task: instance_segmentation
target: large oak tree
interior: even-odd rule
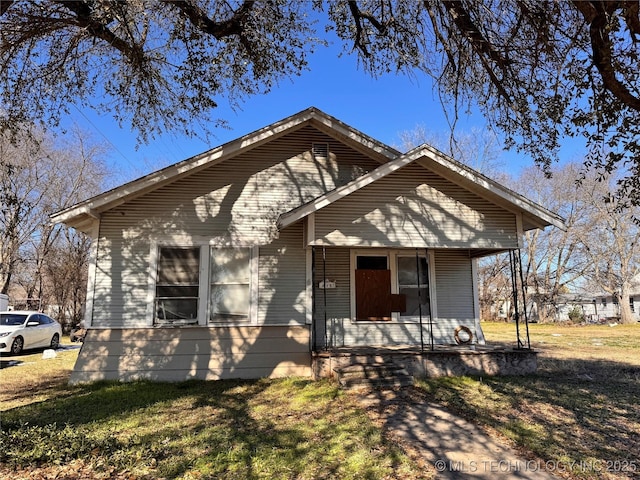
[[[134,0],[126,2],[110,0],[4,0],[0,2],[0,122],[4,129],[29,119],[57,122],[73,102],[112,112],[120,122],[132,124],[144,142],[159,132],[178,128],[190,134],[197,121],[209,120],[219,98],[237,102],[247,95],[268,91],[279,80],[297,75],[307,67],[307,54],[323,43],[323,27],[335,32],[348,52],[371,74],[423,71],[432,77],[453,119],[470,104],[478,105],[490,124],[503,130],[508,143],[528,152],[540,165],[549,168],[564,137],[584,137],[591,152],[584,165],[607,172],[620,165],[628,171],[619,184],[633,202],[640,203],[640,21],[638,0],[554,1],[526,0],[360,0],[348,2],[298,2],[286,0]]]

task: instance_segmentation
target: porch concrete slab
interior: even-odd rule
[[[436,403],[424,402],[412,397],[406,390],[396,391],[387,390],[365,391],[354,391],[368,411],[377,418],[391,437],[410,447],[423,461],[427,462],[437,479],[526,479],[549,480],[557,478],[545,469],[538,461],[524,458],[511,448],[492,438],[474,424],[452,414]]]

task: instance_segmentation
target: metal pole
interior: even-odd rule
[[[518,278],[516,270],[515,258],[514,251],[510,249],[509,253],[510,267],[512,283],[512,292],[514,311],[514,317],[516,324],[517,348],[520,348],[522,343],[520,339],[519,324],[519,316],[518,293],[518,288],[517,286]]]
[[[325,349],[328,349],[329,344],[328,343],[327,317],[327,302],[326,283],[327,279],[326,274],[326,249],[323,245],[322,254],[323,252],[323,286],[324,286],[323,290],[324,312],[324,329],[325,337],[324,339]]]
[[[521,252],[522,251],[518,250],[518,256],[520,275],[521,288],[523,297],[523,304],[525,324],[526,335],[527,343],[527,348],[531,349],[529,331],[529,326],[526,302],[526,285],[524,279],[522,264],[522,259]]]
[[[419,320],[420,334],[421,352],[425,351],[424,350],[423,328],[422,307],[421,295],[420,286],[420,268],[418,250],[416,247],[416,263],[417,283],[418,289],[419,311]]]
[[[428,290],[427,290],[429,302],[429,316],[430,338],[430,349],[433,351],[435,347],[434,341],[433,328],[433,319],[432,310],[431,297],[429,289],[430,284],[429,279],[429,271],[428,252],[425,247],[425,258],[427,266],[427,286]]]
[[[312,299],[312,305],[311,336],[312,346],[314,353],[317,349],[317,343],[316,320],[316,293],[315,289],[316,269],[316,250],[315,246],[312,246],[312,255],[311,268],[312,272],[311,277],[312,283],[311,287]]]

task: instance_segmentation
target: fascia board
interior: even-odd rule
[[[488,199],[497,197],[505,202],[502,206],[512,210],[514,206],[519,212],[525,212],[530,220],[541,228],[550,225],[566,231],[565,222],[563,218],[530,200],[472,169],[443,155],[428,145],[424,145],[424,150],[429,152],[419,163],[426,168],[430,169],[459,184],[458,179],[463,179],[472,190]]]

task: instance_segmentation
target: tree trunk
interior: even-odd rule
[[[620,309],[620,323],[625,324],[629,324],[636,323],[636,318],[631,310],[630,303],[630,296],[627,291],[623,291],[620,296],[620,301],[619,305]]]

